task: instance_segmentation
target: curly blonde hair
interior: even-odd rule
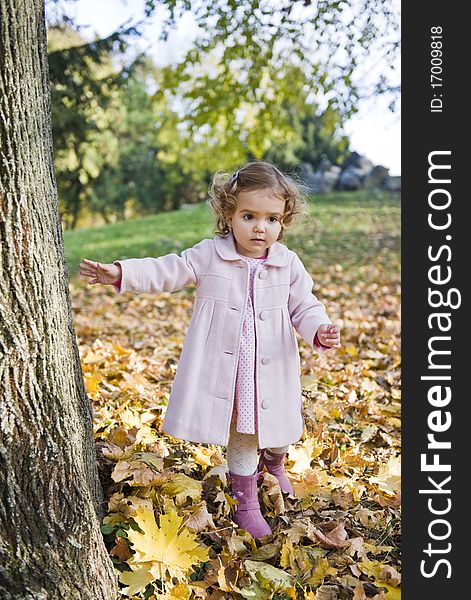
[[[237,199],[240,192],[266,189],[270,189],[276,197],[285,202],[285,209],[281,221],[281,230],[277,241],[283,240],[285,229],[292,225],[298,216],[308,216],[303,208],[306,204],[306,190],[303,184],[295,181],[268,162],[262,161],[254,161],[246,164],[233,174],[221,171],[216,172],[209,187],[207,202],[214,212],[216,217],[216,223],[215,234],[220,237],[225,237],[230,231],[229,220],[237,209]]]

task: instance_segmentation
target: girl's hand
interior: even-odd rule
[[[333,348],[341,348],[340,339],[340,326],[333,324],[324,324],[319,326],[317,333],[318,340],[322,345]]]
[[[88,284],[94,284],[98,283],[106,285],[112,285],[121,279],[121,266],[113,264],[104,264],[86,259],[84,259],[80,264],[80,274],[90,278]]]

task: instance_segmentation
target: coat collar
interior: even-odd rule
[[[224,260],[240,260],[241,256],[237,253],[234,238],[232,233],[230,233],[224,237],[220,237],[218,236],[214,238],[215,246],[218,255]],[[269,266],[283,267],[287,264],[289,256],[289,251],[285,245],[275,242],[268,250],[268,255],[264,265]]]

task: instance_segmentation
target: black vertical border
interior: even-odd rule
[[[403,482],[403,599],[408,600],[436,600],[471,597],[470,587],[467,581],[467,549],[470,529],[469,486],[471,423],[469,416],[470,397],[467,373],[471,371],[468,354],[471,325],[466,317],[469,304],[466,292],[471,252],[471,219],[467,205],[471,207],[470,182],[465,190],[465,178],[471,171],[468,154],[470,132],[466,89],[469,70],[470,23],[465,15],[465,4],[432,1],[402,3],[402,166],[402,278]],[[435,310],[451,312],[452,326],[450,332],[441,335],[450,335],[451,356],[443,357],[442,363],[451,362],[451,370],[432,373],[451,375],[451,381],[441,383],[450,386],[452,395],[449,405],[440,409],[451,413],[451,428],[435,437],[452,443],[451,450],[440,450],[440,462],[452,464],[450,473],[424,473],[420,466],[421,454],[427,452],[428,416],[435,409],[428,401],[427,393],[433,382],[421,380],[421,376],[428,374],[428,342],[432,333],[426,320]],[[444,292],[451,286],[461,291],[462,302],[460,309],[430,308],[428,301],[429,286],[428,269],[438,263],[453,270],[450,284],[441,286]],[[434,187],[445,187],[453,197],[448,211],[452,219],[450,228],[445,231],[433,231],[427,222],[429,212],[428,195]],[[443,88],[431,88],[431,27],[442,27]],[[451,184],[439,186],[428,183],[429,152],[451,150],[451,157],[442,157],[440,161],[451,165]],[[429,534],[430,523],[439,518],[447,519],[452,529],[449,537],[441,541],[433,540]],[[450,475],[452,479],[441,489],[451,489],[450,494],[420,494],[419,489],[433,489],[429,475],[439,484]],[[439,261],[431,262],[427,255],[429,245],[436,249],[448,244],[452,254],[447,262],[448,252],[444,250]],[[429,109],[434,93],[443,99],[443,111],[434,113]],[[446,508],[450,498],[451,508],[447,515],[433,515],[428,505],[429,497],[437,510]],[[431,531],[438,536],[447,534],[447,525],[434,524]],[[427,579],[421,572],[421,563],[424,559],[426,572],[435,574]],[[430,556],[424,552],[430,542],[433,552]],[[437,564],[441,558],[450,562],[451,575],[447,563]],[[430,463],[433,451],[428,451]]]

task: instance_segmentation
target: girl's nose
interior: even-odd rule
[[[254,225],[254,230],[257,231],[264,231],[265,227],[263,220],[261,221],[256,221]]]

